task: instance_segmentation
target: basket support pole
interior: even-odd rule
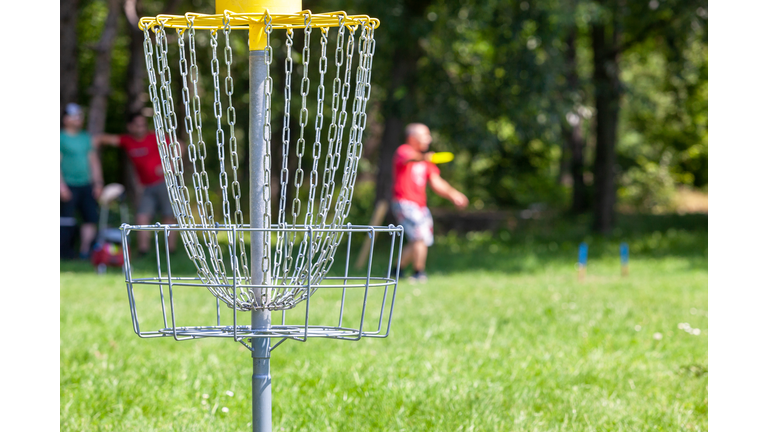
[[[264,90],[267,68],[264,50],[252,50],[249,54],[249,70],[250,74],[249,97],[250,203],[250,227],[255,228],[270,228],[264,224],[264,215],[268,210],[263,198],[265,179],[264,157],[267,151],[264,139]],[[252,389],[253,432],[270,432],[272,423],[271,410],[272,405],[270,363],[270,338],[251,338],[253,366]],[[263,256],[269,257],[269,249],[265,250],[265,235],[268,245],[270,240],[269,233],[262,231],[251,231],[251,266],[252,284],[270,284],[269,276],[262,271]],[[271,315],[269,310],[254,310],[252,310],[251,326],[254,331],[267,332],[271,326]],[[263,289],[254,288],[254,299],[262,299],[262,295],[269,295]]]

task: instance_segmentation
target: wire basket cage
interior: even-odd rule
[[[171,253],[168,240],[170,233],[202,229],[198,227],[185,229],[175,225],[134,226],[125,224],[121,228],[125,263],[124,270],[134,332],[142,338],[171,337],[179,341],[207,337],[232,338],[248,347],[246,343],[250,338],[276,338],[282,340],[272,345],[272,350],[285,340],[305,341],[309,338],[316,337],[346,340],[358,340],[364,337],[387,337],[391,327],[399,273],[389,269],[397,269],[403,241],[403,228],[391,225],[387,227],[359,226],[348,224],[342,228],[326,229],[344,237],[342,256],[334,262],[325,278],[319,283],[308,282],[305,286],[277,284],[254,284],[244,278],[229,278],[226,284],[211,283],[197,276],[189,276],[190,266]],[[290,290],[303,293],[299,298],[303,305],[290,309],[274,309],[270,328],[251,328],[249,314],[227,305],[223,299],[232,298],[236,293],[255,289],[272,290],[291,297]],[[156,272],[133,269],[128,247],[132,232],[147,231],[153,240]],[[367,238],[372,240],[367,250],[367,265],[359,271],[350,266],[351,251]],[[324,229],[312,227],[299,227],[283,229],[274,226],[268,229],[242,228],[248,233],[256,231],[275,236],[281,231],[302,232],[310,238],[319,234]],[[216,236],[230,234],[236,227],[204,228]],[[375,252],[386,257],[386,268],[384,260],[374,258]],[[323,309],[312,308],[317,302]],[[212,298],[208,292],[218,292]]]

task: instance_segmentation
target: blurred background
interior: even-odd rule
[[[378,200],[390,198],[392,152],[404,141],[403,130],[408,122],[423,122],[431,128],[434,138],[431,150],[455,152],[456,160],[441,166],[443,176],[470,198],[470,206],[461,212],[433,193],[429,199],[438,232],[512,230],[526,220],[553,218],[583,225],[586,231],[606,234],[615,233],[622,215],[652,215],[707,212],[708,103],[707,2],[702,0],[598,1],[585,0],[405,1],[304,0],[304,8],[317,12],[343,10],[378,17],[383,24],[376,30],[376,49],[363,157],[350,222],[367,223]],[[126,113],[142,109],[151,120],[142,32],[137,28],[138,17],[162,14],[215,13],[213,0],[69,0],[60,2],[61,110],[71,101],[89,108],[85,127],[92,133],[125,133]],[[119,148],[104,148],[101,153],[105,183],[118,182],[127,186],[129,200],[136,200],[136,179],[126,153]],[[247,110],[246,39],[233,39],[237,110]],[[202,111],[208,132],[216,131],[211,109]],[[237,136],[246,143],[247,123],[240,119]],[[275,45],[278,76],[286,54]],[[292,54],[300,64],[302,41],[298,38]],[[210,62],[210,50],[199,49],[199,62]],[[215,138],[207,141],[215,153]]]

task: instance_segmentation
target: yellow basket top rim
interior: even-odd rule
[[[270,14],[268,10],[263,13],[237,13],[226,10],[220,14],[206,14],[190,12],[183,15],[158,15],[154,17],[143,17],[139,20],[138,27],[143,30],[161,26],[169,28],[182,29],[192,28],[197,29],[219,30],[225,27],[225,20],[229,18],[230,28],[236,30],[247,30],[251,24],[258,24],[265,25],[267,19],[271,19],[272,29],[282,29],[305,28],[308,20],[311,28],[323,28],[344,26],[348,28],[356,28],[360,26],[369,26],[375,29],[380,25],[380,21],[367,15],[348,15],[343,11],[339,11],[315,14],[308,10],[290,14]]]

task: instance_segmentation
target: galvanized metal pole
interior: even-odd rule
[[[263,198],[264,182],[264,157],[267,152],[264,139],[264,90],[267,68],[264,50],[251,50],[249,54],[250,88],[249,140],[250,160],[250,226],[256,228],[270,228],[264,226],[264,215],[268,210]],[[252,380],[252,411],[254,432],[270,432],[272,423],[271,408],[270,338],[252,338],[253,375]],[[265,235],[268,245],[270,240],[269,232],[251,232],[251,271],[253,284],[270,284],[269,275],[262,272],[262,258],[269,255],[269,249],[265,250]],[[252,330],[268,330],[271,326],[271,316],[269,310],[253,310],[251,320]],[[255,289],[254,298],[261,299],[263,289]]]

